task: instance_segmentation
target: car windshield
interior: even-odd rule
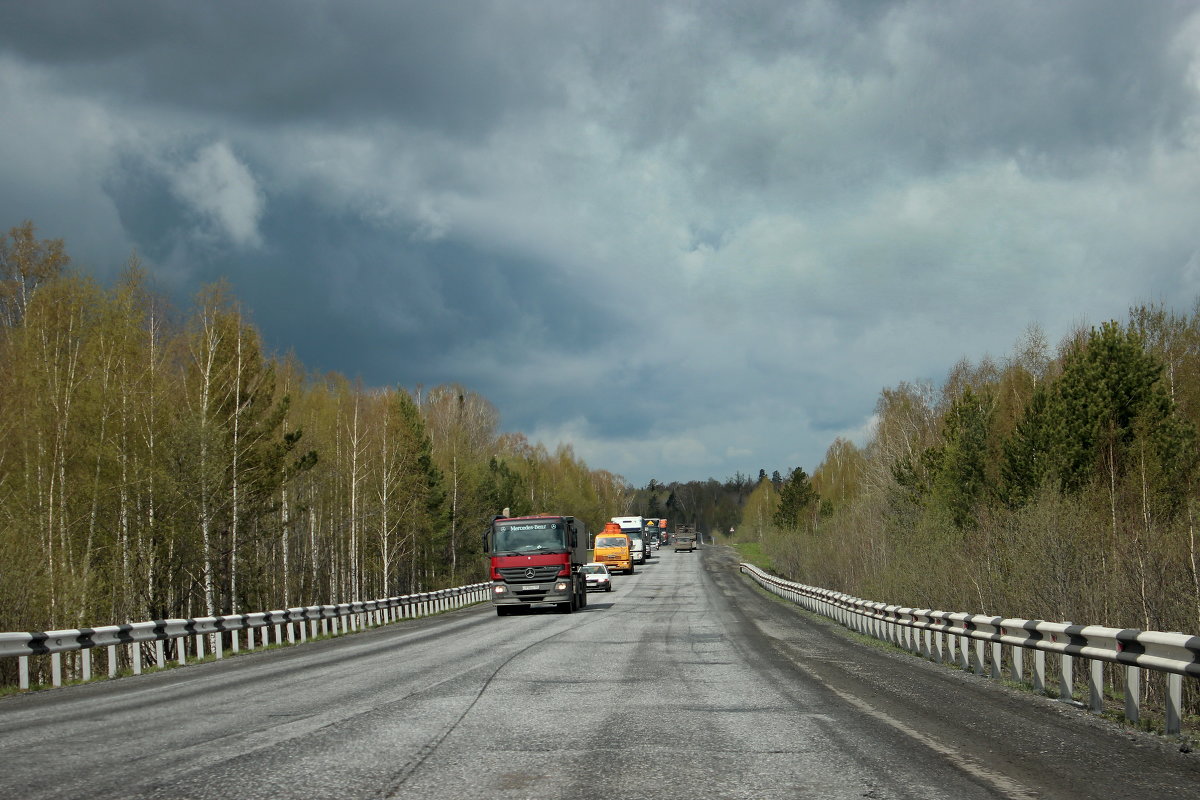
[[[495,552],[513,552],[520,553],[564,549],[563,526],[561,522],[523,521],[505,524],[497,524],[495,528],[493,547]]]
[[[582,571],[587,574],[601,574],[607,571],[603,565],[589,565],[591,564],[583,566]]]

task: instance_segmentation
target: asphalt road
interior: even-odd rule
[[[0,699],[0,798],[467,798],[874,798],[1157,798],[1200,797],[1200,754],[1181,754],[1172,742],[1123,730],[1074,708],[896,652],[864,646],[757,589],[737,573],[732,551],[715,546],[692,553],[663,552],[634,576],[617,576],[615,591],[591,594],[589,607],[571,616],[544,612],[501,618],[484,606],[347,636],[157,673]]]

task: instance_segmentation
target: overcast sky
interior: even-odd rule
[[[84,2],[0,0],[0,230],[31,218],[42,237],[63,238],[77,265],[109,282],[134,251],[181,306],[201,284],[226,276],[274,351],[375,386],[461,383],[495,403],[504,427],[553,446],[568,441],[590,466],[618,472],[635,484],[815,467],[838,435],[865,443],[879,391],[905,380],[942,382],[956,360],[1007,357],[1029,324],[1041,325],[1052,345],[1077,324],[1125,318],[1130,304],[1155,301],[1188,312],[1200,294],[1200,10],[1195,2],[681,2],[528,0],[408,2]]]

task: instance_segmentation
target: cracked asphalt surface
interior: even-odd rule
[[[571,616],[542,611],[499,619],[487,605],[326,640],[157,673],[0,699],[0,798],[463,798],[913,798],[1195,798],[1200,790],[1200,758],[1161,738],[1129,731],[1065,705],[902,653],[860,644],[821,621],[762,592],[737,572],[733,550],[710,546],[693,553],[662,552],[634,576],[617,576],[613,593],[591,593],[589,607]]]

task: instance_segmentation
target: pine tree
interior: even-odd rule
[[[819,501],[819,496],[813,488],[808,475],[803,468],[797,467],[789,473],[787,480],[783,482],[779,492],[779,503],[771,519],[778,528],[795,529],[803,525],[814,504]]]
[[[943,443],[933,481],[933,500],[947,510],[953,523],[960,529],[975,527],[977,506],[986,499],[989,489],[987,473],[990,406],[988,399],[978,394],[968,385],[950,408],[943,421]]]

